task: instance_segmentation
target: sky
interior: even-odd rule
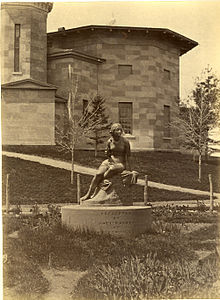
[[[201,75],[202,71],[209,65],[220,79],[220,0],[196,0],[198,1],[183,0],[179,1],[84,1],[75,1],[67,2],[55,1],[53,8],[48,17],[48,32],[56,31],[60,27],[64,27],[67,29],[87,25],[109,25],[112,20],[115,20],[114,26],[131,26],[167,28],[183,35],[199,43],[199,45],[192,50],[181,56],[180,61],[180,98],[185,99],[193,88],[196,77]]]

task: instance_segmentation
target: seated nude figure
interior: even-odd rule
[[[104,180],[112,177],[117,174],[119,174],[124,170],[130,170],[130,144],[128,140],[122,136],[123,130],[121,124],[115,122],[111,127],[110,131],[111,137],[107,142],[107,149],[106,151],[108,159],[104,160],[99,167],[97,172],[93,178],[90,185],[88,191],[85,196],[80,199],[82,201],[92,198],[96,195],[96,191],[99,184]]]

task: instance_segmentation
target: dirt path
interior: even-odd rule
[[[86,272],[80,272],[63,269],[57,269],[51,268],[49,269],[42,269],[42,272],[50,284],[50,290],[43,298],[43,300],[70,300],[72,296],[72,292],[78,281],[82,276],[86,274]]]

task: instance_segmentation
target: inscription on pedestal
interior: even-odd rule
[[[139,207],[132,206],[122,207],[91,207],[77,206],[72,206],[62,207],[62,223],[69,228],[73,229],[92,230],[94,231],[108,233],[121,236],[134,236],[145,232],[150,229],[152,220],[151,215],[151,207]]]

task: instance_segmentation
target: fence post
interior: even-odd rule
[[[145,175],[145,179],[144,192],[144,205],[147,205],[148,199],[148,177],[149,176]]]
[[[77,174],[77,203],[80,204],[81,193],[80,178],[80,174]]]
[[[213,190],[212,175],[210,174],[208,175],[209,179],[210,191],[210,211],[213,211]]]
[[[9,195],[9,174],[7,174],[6,179],[6,214],[10,213],[9,212],[10,204],[9,200],[10,202]]]

